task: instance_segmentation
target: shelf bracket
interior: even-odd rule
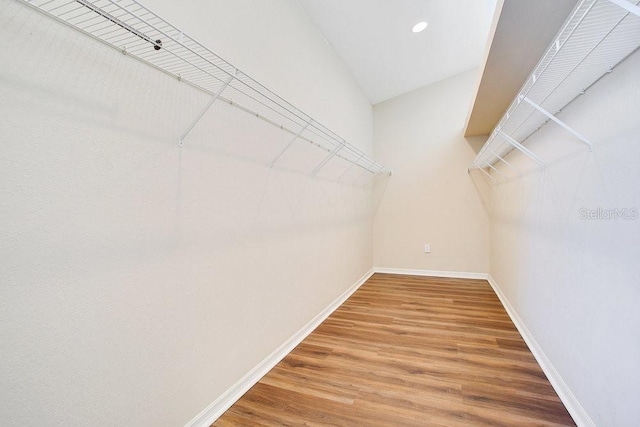
[[[354,166],[358,165],[360,161],[364,155],[365,154],[361,153],[355,162],[351,162],[351,163],[339,177],[338,176],[337,182],[340,182],[344,176],[345,176],[352,170]]]
[[[313,120],[310,120],[310,121],[306,123],[284,148],[276,157],[270,164],[270,168],[273,168],[275,165],[280,159],[288,150],[293,144],[302,134],[313,122]]]
[[[631,13],[635,14],[636,16],[640,17],[640,7],[626,0],[609,0],[610,2],[615,4]]]
[[[207,105],[194,120],[189,126],[181,135],[179,139],[179,146],[182,147],[186,137],[218,98],[231,82],[234,78],[233,74],[224,82],[222,86],[214,95]]]
[[[593,148],[592,143],[585,137],[557,118],[552,114],[525,96],[520,96],[519,99],[523,100],[550,119],[572,134],[578,138],[584,143],[591,149]]]
[[[484,164],[493,170],[498,174],[504,178],[507,179],[506,175],[505,175],[492,165],[489,162],[485,161]]]
[[[496,180],[493,176],[484,170],[485,169],[476,165],[474,165],[476,169],[477,169],[492,180],[493,181],[495,182]]]
[[[522,175],[520,170],[514,166],[509,162],[499,155],[493,150],[488,145],[487,149],[501,161],[507,165],[507,166],[513,170],[520,176]]]
[[[525,147],[520,143],[512,138],[501,130],[498,134],[514,147],[530,158],[544,168],[545,163],[542,159],[530,150]]]
[[[325,165],[329,163],[329,162],[345,145],[344,141],[343,143],[337,146],[329,155],[325,157],[321,163],[317,165],[315,169],[311,172],[311,176],[316,176],[316,175]]]

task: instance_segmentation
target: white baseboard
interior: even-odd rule
[[[241,397],[279,362],[287,355],[315,329],[332,313],[341,305],[361,286],[373,275],[374,270],[372,269],[364,275],[354,284],[296,333],[230,388],[219,397],[198,415],[185,425],[188,427],[208,427],[214,422]]]
[[[488,275],[487,280],[500,300],[512,321],[516,327],[549,380],[552,386],[579,427],[595,427],[595,424],[560,375],[517,313],[498,285],[492,277]]]
[[[512,321],[516,327],[561,400],[579,427],[596,427],[594,423],[560,375],[542,349],[490,274],[484,273],[457,272],[426,270],[401,269],[387,268],[374,268],[375,273],[381,273],[422,276],[455,278],[486,279],[489,283],[500,300]]]
[[[476,279],[488,279],[488,273],[461,272],[447,271],[427,270],[405,269],[390,268],[374,267],[374,272],[379,273],[409,275],[421,276],[438,277],[453,278]]]
[[[487,273],[462,272],[384,268],[374,268],[363,276],[325,309],[254,368],[187,424],[185,427],[208,427],[214,422],[243,395],[301,342],[375,273],[397,274],[435,277],[481,279],[486,279],[493,289],[516,327],[560,398],[579,427],[596,427],[594,423],[557,371],[493,278]]]

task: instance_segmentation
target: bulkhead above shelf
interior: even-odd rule
[[[577,5],[508,108],[471,164],[469,170],[478,169],[495,181],[494,175],[504,175],[495,166],[500,161],[517,174],[521,173],[505,158],[513,150],[517,150],[531,159],[534,164],[544,168],[545,161],[526,146],[526,139],[551,120],[591,149],[594,145],[590,138],[556,116],[575,99],[584,93],[604,76],[610,72],[640,47],[640,0],[581,0]]]

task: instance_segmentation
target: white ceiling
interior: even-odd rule
[[[297,0],[353,74],[371,103],[375,104],[470,69],[480,66],[484,55],[496,0]],[[419,21],[427,21],[429,25],[423,33],[413,34],[411,28]]]

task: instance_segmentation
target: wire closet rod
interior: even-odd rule
[[[152,44],[155,50],[160,50],[162,46],[161,40],[153,40],[144,34],[131,27],[125,23],[110,15],[102,11],[87,1],[83,0],[74,0],[83,6],[105,18],[129,32],[148,42]]]
[[[308,142],[331,153],[331,158],[338,157],[370,173],[382,173],[391,174],[390,170],[379,164],[365,153],[287,101],[241,71],[189,36],[152,12],[136,0],[17,0],[79,31],[159,70],[191,86],[227,103],[294,135],[299,134],[297,139]],[[256,108],[249,107],[247,103],[225,97],[223,92],[233,91],[245,97],[247,102],[256,104]],[[180,137],[180,144],[187,133],[189,129]],[[297,131],[304,128],[304,133]]]

